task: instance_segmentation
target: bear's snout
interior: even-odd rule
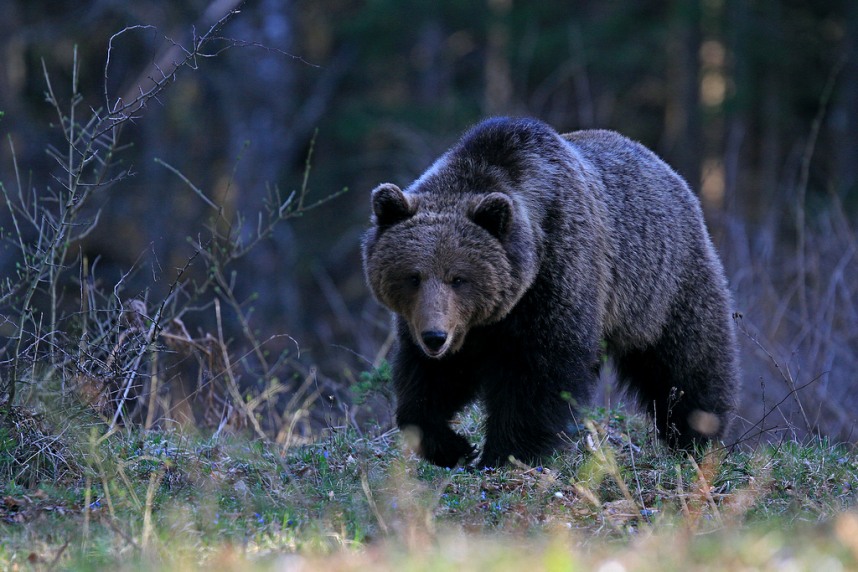
[[[421,338],[427,349],[435,353],[440,351],[447,339],[447,335],[445,332],[438,330],[429,330],[421,332]]]

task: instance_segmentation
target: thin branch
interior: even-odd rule
[[[197,196],[218,213],[218,215],[222,217],[223,207],[217,205],[208,198],[199,187],[195,185],[182,173],[174,167],[157,157],[153,160],[158,164],[166,168],[171,172],[182,180]]]

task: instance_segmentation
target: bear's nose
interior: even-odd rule
[[[436,330],[428,330],[421,333],[421,337],[426,347],[433,351],[438,351],[445,343],[447,336],[445,332]]]

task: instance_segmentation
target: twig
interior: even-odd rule
[[[389,535],[390,530],[379,510],[374,498],[368,481],[368,477],[365,468],[361,467],[360,474],[361,486],[370,508],[384,534]]]
[[[203,192],[203,191],[193,184],[184,174],[174,167],[157,157],[153,160],[158,164],[166,168],[178,177],[202,200],[209,206],[216,211],[220,217],[222,217],[223,211],[223,207],[217,205],[208,198]]]
[[[829,102],[834,89],[837,77],[847,61],[846,55],[840,58],[831,71],[821,94],[819,106],[811,127],[811,131],[802,158],[798,188],[796,220],[797,246],[799,300],[802,323],[806,323],[809,318],[808,303],[806,289],[806,232],[805,211],[806,195],[809,178],[810,164]]]
[[[130,370],[125,382],[121,397],[110,425],[107,431],[111,431],[115,427],[118,420],[122,414],[124,405],[128,397],[135,380],[139,374],[139,369],[143,358],[150,350],[156,338],[161,330],[161,322],[164,310],[185,273],[199,254],[198,249],[187,261],[171,284],[167,295],[163,300],[151,322],[151,324],[146,334],[145,340],[139,349],[132,362]]]
[[[257,434],[266,443],[268,439],[248,404],[243,399],[238,388],[238,385],[233,372],[233,368],[223,334],[222,319],[221,314],[220,301],[215,299],[216,322],[217,326],[219,347],[224,364],[224,371],[226,375],[227,382],[227,388],[233,397],[234,403],[240,407],[245,416],[252,426]]]
[[[784,380],[790,391],[788,396],[793,396],[798,406],[808,431],[812,431],[813,428],[806,414],[802,403],[798,396],[798,391],[795,382],[788,368],[783,369],[777,360],[759,341],[756,337],[752,335],[744,325],[744,322],[741,317],[736,320],[739,325],[739,329],[766,355]],[[812,382],[816,382],[824,373],[813,379]],[[776,407],[785,401],[783,400],[774,406]],[[806,387],[809,383],[801,387]]]
[[[141,542],[141,547],[144,549],[148,547],[149,542],[152,532],[152,512],[155,494],[165,474],[166,470],[164,466],[160,466],[157,472],[150,473],[149,485],[148,485],[143,517],[143,528]]]

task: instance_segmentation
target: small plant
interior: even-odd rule
[[[357,383],[353,384],[351,388],[355,404],[359,405],[364,403],[370,398],[375,395],[382,395],[389,403],[393,403],[392,375],[391,366],[387,360],[382,360],[378,367],[368,371],[361,372]]]

